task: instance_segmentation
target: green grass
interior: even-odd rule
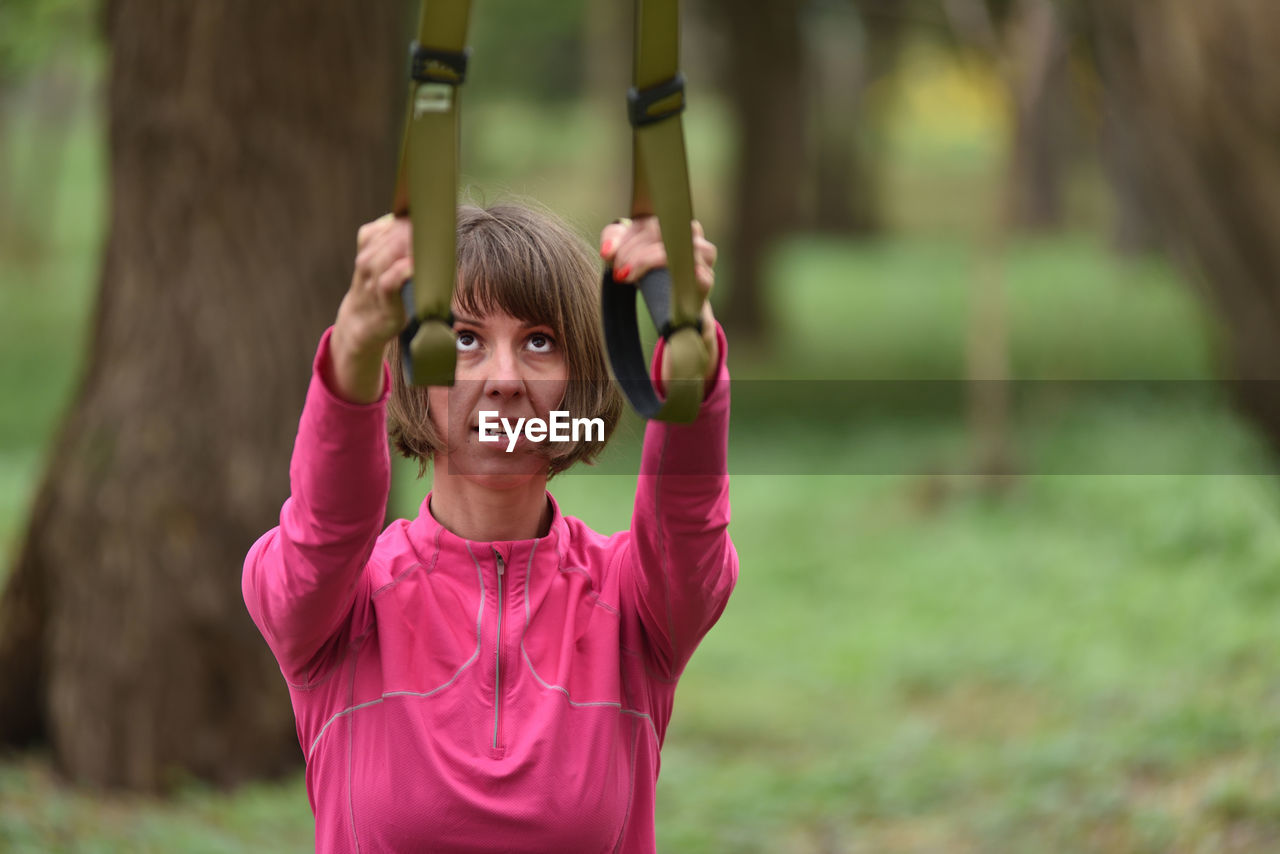
[[[662,852],[1175,852],[1272,850],[1280,844],[1280,684],[1273,662],[1280,639],[1280,494],[1267,451],[1209,385],[1212,331],[1192,297],[1165,263],[1118,261],[1087,231],[1016,243],[997,256],[958,226],[989,198],[991,132],[971,126],[954,146],[936,142],[925,118],[907,116],[894,134],[905,160],[894,165],[900,235],[872,244],[796,238],[776,253],[770,273],[781,335],[767,355],[734,343],[735,376],[816,381],[771,388],[848,395],[830,403],[841,414],[814,425],[762,406],[744,383],[734,433],[733,532],[742,560],[741,583],[724,617],[694,658],[679,691],[659,785],[658,836]],[[35,260],[0,254],[0,386],[10,404],[0,411],[0,551],[11,552],[79,363],[101,236],[100,147],[82,127],[72,146],[52,251]],[[191,784],[167,801],[80,791],[58,781],[39,753],[0,760],[0,852],[307,851],[312,827],[301,777],[222,794]],[[964,377],[966,323],[975,277],[995,275],[1009,297],[1011,375],[1025,381],[1126,380],[1090,388],[1044,382],[1017,408],[1011,450],[1024,475],[996,495],[967,475],[971,446],[953,381],[918,411],[884,393]],[[600,213],[573,174],[609,171],[577,156],[604,142],[580,111],[567,107],[543,118],[491,104],[473,115],[478,141],[469,165],[488,188],[539,194],[586,227]],[[563,476],[552,483],[565,510],[606,531],[626,526],[634,480],[622,472],[636,440],[631,424],[614,465]],[[689,131],[698,172],[723,182],[724,117],[711,112]],[[396,500],[408,512],[423,486],[401,478]],[[495,131],[514,119],[530,133],[520,144]],[[934,99],[911,108],[937,123]],[[947,188],[938,205],[923,187]]]
[[[50,178],[53,189],[40,213],[48,222],[23,222],[24,228],[0,228],[0,386],[7,404],[0,408],[0,556],[5,555],[25,517],[29,494],[39,476],[44,455],[51,444],[59,418],[80,372],[97,272],[99,246],[103,233],[103,148],[93,115],[83,115],[57,132],[67,136],[58,142],[63,156],[50,164],[58,173]],[[15,178],[28,168],[34,130],[19,125],[13,150],[20,160],[10,167]],[[28,174],[20,184],[26,188],[34,182]]]
[[[779,285],[770,292],[782,357],[761,365],[744,353],[748,375],[888,380],[964,378],[967,324],[977,279],[995,270],[1009,312],[1011,377],[1036,380],[1163,379],[1204,379],[1209,376],[1211,327],[1191,292],[1173,285],[1177,278],[1164,262],[1150,259],[1127,260],[1110,254],[1097,234],[1075,233],[1014,243],[1002,256],[994,256],[960,236],[905,234],[868,244],[815,238],[790,240],[775,254],[770,279]]]
[[[1272,478],[1240,476],[1026,477],[1001,499],[992,499],[957,477],[945,503],[922,500],[924,480],[911,476],[803,477],[736,476],[734,534],[743,561],[741,582],[728,611],[695,657],[682,686],[664,754],[659,827],[664,851],[1122,851],[1217,850],[1229,840],[1248,840],[1244,851],[1280,835],[1280,783],[1277,773],[1280,697],[1271,658],[1280,630],[1274,615],[1280,592],[1280,495]],[[559,494],[566,507],[625,503],[630,485],[625,478],[568,477]],[[626,521],[613,514],[598,518],[604,527]]]
[[[1003,502],[962,491],[939,510],[922,505],[910,477],[796,478],[760,476],[735,481],[735,535],[745,566],[732,607],[690,667],[666,755],[663,805],[673,811],[665,831],[671,850],[804,851],[793,838],[834,834],[846,844],[874,839],[868,850],[929,850],[932,846],[896,848],[894,836],[939,823],[947,829],[945,850],[1084,850],[1091,835],[1114,825],[1135,834],[1149,806],[1179,839],[1215,832],[1222,818],[1209,801],[1227,781],[1249,794],[1233,822],[1243,832],[1277,832],[1275,775],[1267,766],[1280,722],[1268,651],[1280,638],[1273,615],[1279,584],[1273,569],[1280,554],[1280,504],[1271,481],[1239,477],[1027,478]],[[1062,847],[1044,840],[1045,820],[1064,824]],[[1187,785],[1195,790],[1190,804],[1172,798]]]
[[[312,818],[301,783],[247,786],[230,795],[190,786],[166,802],[129,795],[86,795],[59,783],[41,756],[27,756],[0,764],[0,851],[39,854],[47,852],[136,852],[140,854],[167,854],[174,851],[226,854],[246,851],[303,852],[312,850]]]

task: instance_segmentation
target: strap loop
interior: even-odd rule
[[[457,351],[450,312],[456,271],[457,192],[459,155],[460,87],[466,78],[469,50],[465,45],[471,0],[423,0],[416,40],[410,45],[408,110],[392,207],[397,216],[410,216],[413,226],[414,278],[402,284],[401,294],[409,321],[401,336],[405,379],[412,385],[453,385]]]
[[[685,106],[685,79],[678,69],[679,0],[636,0],[634,86],[628,91],[628,113],[633,129],[632,216],[657,215],[667,253],[667,268],[649,271],[636,286],[614,283],[607,269],[602,283],[602,321],[611,370],[632,406],[643,417],[675,422],[693,422],[701,406],[709,355],[702,333],[703,296],[696,280],[696,267],[691,228],[693,217],[681,114]],[[665,340],[669,379],[665,384],[666,398],[659,398],[651,381],[636,322],[636,290],[642,295],[654,324]]]
[[[613,281],[610,270],[606,269],[602,281],[602,320],[610,366],[621,391],[638,414],[643,417],[676,422],[689,422],[695,420],[701,404],[705,380],[707,351],[700,332],[692,332],[694,324],[675,325],[668,319],[670,278],[667,269],[651,270],[637,286]],[[660,398],[651,380],[639,337],[637,321],[637,293],[643,297],[656,323],[666,328],[667,356],[672,378],[665,383],[665,398]]]

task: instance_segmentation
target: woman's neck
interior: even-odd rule
[[[552,506],[546,495],[546,476],[535,476],[522,483],[495,488],[455,475],[444,473],[445,466],[437,466],[432,488],[429,511],[436,520],[449,531],[464,539],[476,541],[499,541],[533,539],[548,534],[552,517]]]

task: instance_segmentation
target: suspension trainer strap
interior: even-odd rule
[[[456,347],[451,308],[456,268],[456,237],[459,147],[459,88],[465,79],[469,51],[465,46],[470,0],[423,0],[417,40],[411,46],[408,108],[392,211],[398,216],[411,215],[413,225],[414,278],[402,285],[401,294],[409,321],[400,338],[406,380],[413,385],[453,385],[456,360]]]
[[[633,216],[656,215],[662,225],[668,268],[651,271],[636,286],[612,281],[612,269],[605,269],[602,286],[602,315],[607,348],[614,375],[634,409],[643,417],[687,423],[695,418],[701,405],[709,356],[701,328],[703,298],[696,281],[691,224],[693,217],[681,115],[685,105],[684,78],[679,72],[679,0],[636,0],[636,33],[634,86],[628,93],[629,118],[633,129]],[[671,378],[665,383],[666,400],[659,398],[651,382],[638,333],[635,290],[638,286],[659,334],[665,339]]]

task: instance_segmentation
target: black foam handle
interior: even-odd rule
[[[636,412],[645,418],[653,418],[662,408],[663,402],[657,395],[649,375],[647,362],[641,346],[637,318],[636,292],[638,287],[659,330],[668,326],[670,314],[669,298],[671,281],[666,268],[649,271],[637,285],[615,282],[611,266],[606,268],[603,275],[601,298],[603,328],[608,356],[619,386]]]
[[[655,327],[661,334],[666,335],[670,324],[672,280],[668,268],[657,268],[646,273],[635,286],[640,291]]]
[[[406,325],[400,334],[399,339],[402,367],[406,381],[410,385],[414,385],[414,377],[411,348],[411,343],[420,326],[420,321],[416,314],[416,307],[414,302],[413,279],[409,278],[403,283],[400,289],[400,294],[407,320]]]
[[[413,279],[411,278],[405,280],[400,289],[400,295],[405,314],[408,319],[408,323],[412,324],[417,320],[416,315],[416,309],[414,298]]]

